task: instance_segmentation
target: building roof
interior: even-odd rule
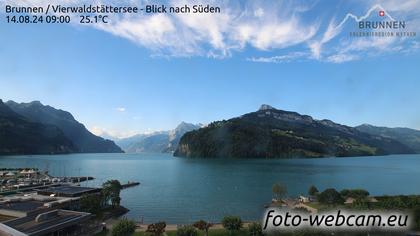
[[[349,198],[346,198],[344,204],[352,204],[355,200],[355,199],[351,197],[347,197]]]
[[[31,174],[36,173],[34,170],[30,169],[28,170],[23,170],[19,172],[22,174]]]
[[[0,209],[17,211],[22,212],[29,212],[37,209],[43,206],[46,201],[28,200],[24,200],[26,201],[15,201],[0,203]]]
[[[74,197],[78,197],[85,194],[95,193],[100,191],[102,189],[97,188],[93,188],[76,186],[66,185],[61,185],[63,186],[51,187],[46,189],[38,190],[37,194],[45,195],[49,195],[54,194],[57,196]]]
[[[4,222],[0,224],[0,230],[12,233],[12,235],[45,235],[83,222],[92,215],[89,213],[72,211],[62,210],[55,210],[47,212],[36,215],[33,215]]]
[[[47,203],[53,201],[49,199],[47,200],[24,199],[15,199],[13,200],[7,200],[0,203],[0,215],[12,217],[24,217],[29,215],[38,214],[41,212],[48,210],[48,206],[44,205]]]
[[[351,204],[355,202],[356,200],[355,198],[349,197],[345,200],[344,204]],[[369,197],[366,198],[366,201],[372,203],[378,202],[378,200],[374,197],[369,196]]]
[[[0,222],[8,221],[12,219],[15,219],[16,217],[5,215],[0,214]]]

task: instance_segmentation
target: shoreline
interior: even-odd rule
[[[53,154],[55,153],[35,154],[0,154],[0,159],[6,157],[28,157],[49,156],[68,156],[81,154],[82,155],[96,155],[100,154],[105,155],[120,154],[131,155],[136,156],[134,155],[139,155],[150,154],[148,155],[159,154],[157,155],[166,154],[173,158],[185,159],[196,160],[293,160],[317,159],[315,160],[324,159],[338,159],[357,158],[378,157],[401,156],[413,156],[420,155],[420,153],[402,154],[397,154],[375,155],[353,156],[332,156],[310,157],[285,157],[259,158],[237,157],[222,157],[224,158],[216,157],[194,157],[178,156],[174,156],[173,153],[162,153],[144,152],[138,153],[116,152],[93,153],[87,152],[82,153],[74,152],[69,153],[59,153]]]
[[[165,231],[173,231],[177,230],[179,226],[186,225],[191,225],[191,223],[189,224],[166,224]],[[107,229],[110,230],[112,230],[113,225],[119,221],[121,219],[119,218],[113,218],[106,221],[105,221]],[[145,223],[141,223],[143,224],[136,223],[136,232],[145,232],[147,229],[148,225],[153,224],[151,223],[149,224]],[[219,222],[217,223],[213,223],[213,226],[209,228],[211,229],[209,230],[220,229],[224,229],[223,224]],[[243,222],[243,228],[248,227],[248,225],[254,222],[260,222],[258,221],[246,221],[248,222]]]

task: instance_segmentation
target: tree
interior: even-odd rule
[[[241,218],[236,216],[225,216],[222,220],[222,224],[225,229],[229,231],[232,235],[233,231],[235,231],[240,230],[242,227],[242,223],[243,225]]]
[[[120,206],[121,197],[119,196],[115,196],[111,198],[111,202],[112,206]]]
[[[363,189],[343,189],[340,193],[344,198],[351,197],[357,199],[362,199],[367,197],[368,195],[369,197],[369,192]]]
[[[198,236],[198,231],[193,226],[189,225],[185,225],[180,227],[177,229],[177,231],[176,235],[179,236]]]
[[[101,209],[101,205],[102,199],[101,195],[92,194],[90,195],[85,195],[80,198],[80,210],[85,212],[89,212],[90,213],[95,214],[99,213]]]
[[[316,196],[317,193],[319,193],[318,188],[317,190],[316,186],[313,185],[312,184],[308,190],[308,194],[311,196]]]
[[[286,196],[287,190],[286,186],[282,185],[284,184],[279,183],[275,183],[272,187],[272,191],[274,195],[276,200],[280,200],[285,194]]]
[[[369,209],[369,203],[367,199],[365,198],[356,198],[352,204],[351,205],[352,208],[355,209],[361,210],[365,210]]]
[[[196,222],[192,225],[195,227],[200,230],[205,231],[205,236],[209,236],[208,235],[209,228],[213,226],[213,224],[211,223],[209,223],[203,220],[201,220]]]
[[[146,232],[150,233],[155,236],[160,236],[165,232],[166,224],[165,222],[159,222],[152,224],[148,225]]]
[[[344,200],[340,194],[334,188],[330,188],[325,190],[321,193],[318,195],[318,201],[322,203],[332,205],[339,204],[343,204],[344,202]]]
[[[108,204],[110,200],[113,207],[118,206],[120,202],[121,198],[120,197],[120,191],[122,190],[122,186],[118,180],[107,180],[102,186],[102,193],[104,197],[104,204]]]
[[[261,236],[263,235],[262,228],[261,224],[257,222],[253,222],[248,225],[248,230],[250,234],[250,236]]]
[[[113,226],[112,231],[112,236],[130,236],[135,232],[136,226],[134,222],[130,220],[125,219],[121,219],[117,224]]]

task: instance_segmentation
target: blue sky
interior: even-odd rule
[[[419,1],[333,1],[275,1],[219,1],[223,13],[216,15],[147,15],[114,17],[108,26],[54,25],[12,25],[0,22],[0,99],[27,102],[35,100],[70,112],[91,130],[97,133],[106,132],[120,137],[142,132],[172,129],[180,122],[207,123],[215,120],[226,119],[256,110],[263,102],[281,109],[296,111],[320,119],[325,118],[351,126],[366,123],[393,127],[400,126],[420,129],[420,82],[419,73],[420,57],[418,36],[407,38],[350,38],[347,33],[355,29],[356,20],[362,18],[376,20],[378,10],[385,10],[389,18],[407,21],[408,31],[420,32],[420,11]],[[171,4],[180,4],[186,1],[172,1]],[[27,3],[45,1],[23,0]],[[12,2],[8,0],[1,4]]]

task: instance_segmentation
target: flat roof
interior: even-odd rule
[[[0,222],[8,221],[12,219],[15,219],[16,217],[5,215],[1,215],[0,213]]]
[[[43,213],[38,215],[34,215],[3,222],[4,226],[0,225],[0,229],[7,228],[15,230],[27,235],[42,235],[54,232],[65,228],[74,225],[78,224],[85,221],[86,219],[90,218],[91,214],[89,213],[72,211],[64,210],[54,210],[52,211]],[[46,217],[40,217],[41,215]]]
[[[102,189],[96,188],[85,187],[66,185],[61,186],[51,187],[46,189],[38,190],[38,194],[48,194],[46,195],[54,194],[66,196],[79,196],[83,194],[88,193],[98,192]]]
[[[56,187],[51,187],[44,190],[45,191],[57,192],[73,194],[81,193],[90,191],[95,190],[97,189],[95,188],[86,187],[74,186],[58,186]]]
[[[0,203],[0,209],[17,211],[22,212],[28,212],[33,211],[39,208],[44,206],[45,203],[50,202],[48,201],[28,200],[23,200],[19,201],[15,201]]]

